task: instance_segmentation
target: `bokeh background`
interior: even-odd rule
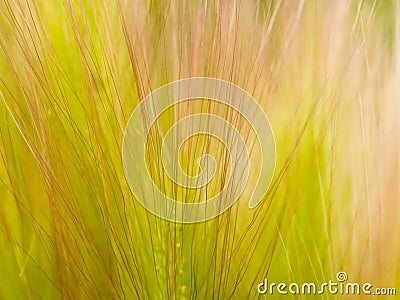
[[[336,279],[337,272],[345,271],[352,282],[370,282],[376,287],[396,287],[400,294],[400,92],[400,7],[396,0],[347,0],[327,1],[307,0],[158,1],[144,0],[1,0],[0,8],[0,299],[258,299],[367,299],[373,296],[319,295],[258,295],[257,284],[266,278],[275,282],[324,282]],[[245,192],[231,209],[213,220],[196,224],[184,225],[161,220],[145,210],[134,198],[125,180],[121,154],[123,136],[129,117],[141,99],[155,89],[171,81],[194,76],[207,76],[227,80],[245,89],[258,101],[270,119],[277,145],[277,162],[274,180],[262,204],[253,210],[247,208],[249,193]],[[218,144],[198,136],[197,142],[185,144],[182,163],[189,172],[196,170],[195,160],[200,154],[195,145],[202,144],[223,164],[224,153]],[[173,193],[160,168],[158,150],[149,147],[149,167],[155,179]],[[160,120],[161,127],[166,128],[178,118],[196,111],[197,105],[179,105]],[[244,135],[252,136],[251,129],[241,117],[226,114]],[[215,194],[224,182],[225,174],[222,167],[209,191]],[[254,147],[251,158],[256,163],[260,149]],[[224,110],[213,106],[206,109],[224,114]],[[375,296],[374,299],[396,299],[396,296]],[[148,141],[159,146],[158,137]]]

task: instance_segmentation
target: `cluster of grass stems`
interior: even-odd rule
[[[351,0],[324,1],[312,0],[197,0],[193,1],[173,0],[1,0],[0,10],[0,299],[258,299],[257,284],[267,278],[276,282],[324,282],[335,278],[337,272],[345,271],[353,282],[371,282],[376,286],[400,288],[400,19],[400,8],[395,1]],[[130,115],[141,99],[158,87],[171,81],[194,76],[206,76],[227,80],[245,89],[257,100],[271,121],[277,144],[276,172],[268,193],[257,208],[249,210],[246,204],[258,170],[252,167],[248,188],[232,208],[210,221],[187,225],[165,221],[149,213],[134,198],[125,180],[121,154],[123,135]],[[220,166],[215,179],[206,190],[209,195],[216,194],[226,180],[226,151],[219,142],[200,135],[187,141],[182,149],[182,165],[190,173],[196,173],[196,158],[204,152],[214,154]],[[157,121],[164,131],[181,117],[205,110],[223,116],[235,125],[250,144],[255,139],[251,128],[241,116],[210,102],[205,106],[190,101],[172,109]],[[160,169],[159,138],[149,138],[149,168],[155,180],[180,201],[188,199],[191,191],[176,189]],[[250,152],[253,166],[257,165],[260,149],[256,143]],[[347,299],[342,295],[315,295],[319,299]],[[286,299],[312,299],[307,295],[286,295]],[[275,294],[264,296],[270,299],[284,297]]]

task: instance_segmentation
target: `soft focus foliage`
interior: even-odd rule
[[[0,4],[0,299],[114,299],[252,299],[258,297],[257,284],[267,278],[273,281],[321,282],[334,280],[337,272],[346,271],[351,281],[370,282],[375,286],[400,288],[400,88],[400,33],[399,8],[395,1],[350,0],[324,1],[255,0],[243,1],[34,0],[3,0]],[[225,79],[247,90],[261,105],[271,121],[277,144],[277,168],[269,193],[260,206],[248,211],[246,191],[237,204],[224,214],[210,221],[192,225],[174,224],[160,219],[147,212],[133,197],[126,183],[121,160],[122,138],[129,116],[142,98],[164,83],[192,76],[205,76]],[[184,147],[182,162],[190,170],[199,154],[194,145],[208,142],[219,159],[225,153],[199,136]],[[160,183],[164,175],[159,171],[157,150],[152,149],[148,165]],[[244,135],[251,137],[251,129],[240,116],[228,116]],[[181,116],[196,112],[196,104],[177,107],[175,113]],[[166,129],[174,119],[167,113],[160,122]],[[251,159],[256,163],[260,149],[254,148]],[[212,111],[224,115],[224,109],[212,107]],[[330,299],[335,296],[325,294],[314,298]],[[307,299],[311,296],[296,296],[295,299]],[[291,296],[273,295],[271,299]]]

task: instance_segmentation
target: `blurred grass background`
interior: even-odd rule
[[[337,271],[345,271],[353,282],[370,282],[379,287],[400,287],[400,118],[399,84],[400,58],[399,6],[396,1],[358,0],[318,1],[254,0],[248,1],[24,0],[2,0],[0,7],[0,299],[251,299],[258,298],[257,284],[266,278],[276,282],[322,282],[335,279]],[[277,166],[275,176],[266,199],[254,210],[247,210],[246,192],[229,211],[210,221],[192,225],[175,224],[159,219],[148,212],[133,198],[125,180],[121,160],[122,137],[129,117],[140,100],[153,90],[166,83],[191,76],[208,76],[228,80],[247,90],[261,105],[271,121],[277,144]],[[313,296],[275,295],[262,296],[269,299],[309,299]],[[346,296],[324,294],[313,298],[347,300]],[[191,113],[191,108],[179,107],[179,114]],[[160,123],[167,124],[173,121],[167,114]],[[188,145],[188,159],[197,155]],[[247,130],[239,119],[236,125]],[[251,158],[257,162],[257,149]]]

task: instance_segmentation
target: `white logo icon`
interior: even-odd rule
[[[266,116],[257,102],[245,91],[239,87],[226,81],[212,78],[200,78],[184,79],[170,83],[156,90],[142,100],[131,116],[126,129],[123,142],[123,162],[126,178],[130,188],[135,197],[147,210],[160,217],[167,220],[184,223],[194,223],[208,220],[222,213],[232,206],[245,189],[248,180],[250,169],[249,151],[243,138],[231,123],[219,116],[208,113],[197,113],[181,119],[174,124],[163,137],[161,149],[162,172],[166,174],[174,184],[191,189],[198,189],[208,184],[215,174],[217,168],[215,159],[209,154],[202,155],[199,160],[200,173],[195,176],[190,176],[183,171],[179,162],[177,149],[181,147],[186,140],[195,135],[202,134],[214,137],[224,144],[230,155],[230,161],[234,164],[225,185],[218,194],[209,199],[196,203],[188,203],[178,202],[162,192],[153,180],[146,163],[146,140],[151,128],[162,113],[173,106],[186,101],[197,99],[205,99],[215,101],[217,105],[225,105],[233,109],[246,119],[251,126],[257,137],[261,150],[260,163],[261,167],[257,181],[248,204],[249,208],[253,208],[258,205],[265,195],[272,180],[275,167],[275,142],[272,129]]]

